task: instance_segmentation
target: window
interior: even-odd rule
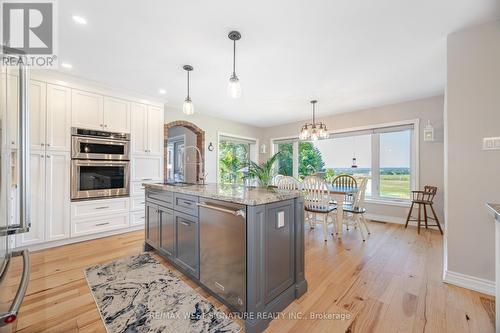
[[[412,189],[416,187],[416,176],[415,172],[416,158],[416,146],[413,129],[417,121],[408,124],[393,126],[382,126],[354,131],[332,134],[330,139],[313,142],[298,141],[298,139],[274,140],[274,151],[287,152],[280,158],[278,170],[280,174],[287,174],[292,170],[293,175],[300,179],[313,174],[324,177],[327,181],[331,181],[335,176],[342,174],[349,174],[356,178],[367,177],[368,181],[366,196],[370,198],[389,201],[408,200]]]
[[[225,135],[219,135],[218,164],[219,181],[224,184],[243,184],[247,165],[250,159],[255,160],[256,148],[256,140],[250,139],[246,139]]]

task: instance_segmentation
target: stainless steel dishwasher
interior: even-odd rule
[[[198,203],[199,209],[200,237],[200,281],[207,287],[223,299],[236,310],[242,312],[246,311],[246,206],[210,199],[200,200],[203,201]]]

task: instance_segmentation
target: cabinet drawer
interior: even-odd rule
[[[130,213],[130,224],[131,226],[135,226],[144,225],[145,223],[145,212],[144,210],[142,211],[138,211]]]
[[[115,214],[128,212],[129,208],[129,197],[125,198],[110,199],[102,200],[91,201],[71,202],[71,219],[77,219],[105,215]]]
[[[147,181],[139,181],[131,182],[131,196],[144,196],[145,194],[145,189],[143,185],[145,183],[158,183],[158,180],[154,181],[155,180],[149,180]]]
[[[143,196],[144,197],[139,197],[131,198],[131,206],[130,210],[133,211],[144,211],[145,207],[145,197]]]
[[[199,254],[200,256],[199,247],[199,226],[198,219],[192,216],[174,211],[175,233],[176,244],[175,249],[175,262],[181,267],[183,271],[199,279]]]
[[[129,214],[122,214],[120,215],[103,216],[98,218],[81,220],[72,222],[71,238],[72,237],[98,233],[116,229],[127,228],[129,225]]]
[[[174,193],[174,210],[195,216],[197,217],[198,215],[198,207],[197,205],[198,201],[198,197],[176,193]]]
[[[167,191],[162,191],[148,190],[146,193],[146,200],[153,203],[169,208],[173,208],[174,197],[173,192]]]

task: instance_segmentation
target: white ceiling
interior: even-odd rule
[[[236,0],[150,0],[146,1],[116,0],[58,0],[59,20],[59,59],[73,64],[70,74],[166,100],[168,107],[180,109],[186,93],[185,73],[181,67],[185,64],[193,65],[191,96],[197,112],[260,126],[269,126],[308,118],[310,114],[309,100],[317,97],[320,116],[443,93],[445,82],[446,34],[496,17],[496,0],[275,0]],[[235,101],[226,96],[226,89],[232,66],[232,44],[226,34],[233,29],[239,30],[243,37],[237,44],[237,72],[242,85],[242,97]],[[85,26],[74,24],[72,15],[81,15],[89,22]],[[158,88],[165,88],[166,95],[159,95]]]

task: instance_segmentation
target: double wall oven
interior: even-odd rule
[[[72,128],[72,154],[71,177],[71,200],[98,199],[120,196],[129,196],[129,191],[130,163],[129,159],[130,143],[130,134],[124,133],[118,133],[77,128]]]

